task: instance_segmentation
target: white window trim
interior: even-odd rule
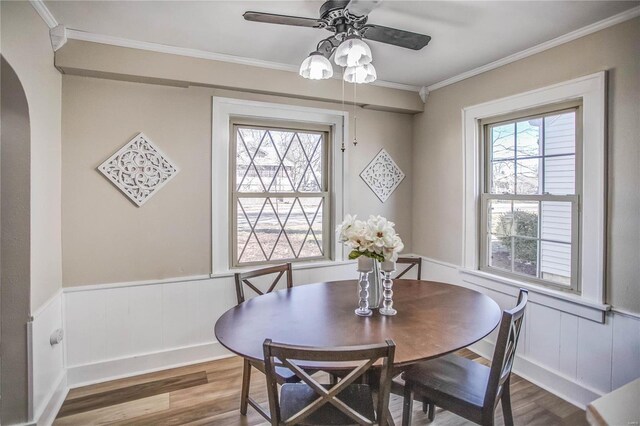
[[[462,109],[465,196],[463,200],[463,265],[462,272],[466,272],[469,279],[482,275],[483,280],[478,280],[477,284],[486,286],[486,279],[491,280],[495,285],[520,286],[570,303],[586,305],[592,308],[597,307],[603,311],[608,310],[609,306],[604,304],[605,293],[606,169],[605,139],[606,135],[606,72],[602,71],[572,80]],[[583,99],[583,193],[581,203],[581,221],[582,225],[580,253],[580,295],[567,295],[551,291],[547,288],[480,272],[479,244],[481,184],[481,139],[479,122],[483,119],[575,99]]]
[[[211,219],[212,229],[212,277],[233,272],[230,260],[231,221],[230,212],[230,142],[232,138],[230,134],[230,124],[232,119],[237,117],[261,119],[269,119],[329,125],[332,131],[331,165],[332,175],[330,190],[331,196],[331,224],[337,224],[348,209],[347,204],[348,196],[345,184],[348,175],[345,165],[347,161],[347,152],[342,153],[340,147],[348,131],[348,113],[343,111],[228,98],[213,97],[212,102],[213,117],[212,122],[212,215]],[[340,263],[344,258],[343,246],[334,238],[332,246],[332,263]],[[326,260],[319,263],[325,264]]]

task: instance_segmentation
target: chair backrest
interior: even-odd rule
[[[399,257],[396,262],[396,264],[408,264],[409,266],[405,269],[396,275],[395,279],[399,279],[403,276],[409,271],[415,267],[417,267],[417,279],[421,281],[421,273],[422,259],[418,257]]]
[[[342,412],[356,423],[363,425],[386,425],[395,349],[395,342],[386,339],[385,343],[369,345],[326,348],[318,348],[286,345],[272,342],[271,339],[266,339],[263,346],[267,380],[267,392],[269,397],[272,425],[282,425],[287,426],[297,424],[302,421],[325,404],[331,404]],[[376,414],[376,419],[368,419],[339,399],[337,395],[359,378],[378,360],[382,360]],[[275,370],[276,366],[283,366],[293,371],[301,380],[317,393],[318,398],[300,411],[287,419],[282,419]],[[345,367],[345,361],[351,366],[356,365],[344,378],[334,385],[323,385],[305,371],[300,365],[305,365],[305,361],[310,366],[321,362],[323,369],[330,369],[332,365],[342,371],[348,370],[352,367]]]
[[[235,274],[235,279],[237,299],[237,303],[239,304],[245,301],[244,285],[248,287],[259,295],[269,293],[274,290],[281,278],[286,274],[286,284],[287,288],[291,288],[293,284],[292,270],[291,263],[270,267],[248,272],[238,273]],[[266,291],[260,290],[250,279],[272,274],[278,274],[271,283]]]
[[[487,391],[485,395],[484,408],[492,412],[503,390],[503,386],[510,376],[516,352],[517,345],[528,299],[528,291],[524,289],[520,289],[517,304],[513,309],[503,311],[501,322],[491,365]]]

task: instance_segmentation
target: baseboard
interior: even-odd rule
[[[72,388],[227,357],[231,354],[217,342],[195,343],[211,338],[211,326],[222,313],[235,303],[235,295],[231,290],[221,294],[218,290],[210,292],[213,283],[206,281],[180,283],[180,287],[165,283],[146,288],[160,308],[151,309],[140,302],[125,306],[116,312],[143,312],[154,317],[154,321],[145,321],[150,327],[163,324],[163,318],[172,318],[172,329],[162,331],[157,339],[150,340],[155,344],[163,335],[172,336],[182,329],[193,330],[193,339],[169,339],[162,342],[164,349],[154,345],[140,346],[137,350],[127,347],[93,351],[66,358],[77,361],[67,367],[68,388]],[[547,313],[561,316],[563,329],[554,329],[556,339],[550,339],[551,348],[535,345],[536,350],[529,351],[527,336],[533,333],[525,333],[514,371],[526,379],[567,401],[583,408],[590,402],[611,389],[611,383],[621,385],[636,374],[638,363],[625,362],[636,352],[630,352],[628,338],[640,327],[640,323],[631,322],[632,316],[608,314],[617,320],[601,325],[562,312],[554,314],[553,307],[529,316],[530,331],[537,331],[536,337],[538,344],[544,337],[544,327],[548,327],[548,321],[537,321]],[[87,337],[96,345],[102,344],[101,335],[127,336],[128,321],[110,321],[108,317],[97,318],[96,312],[106,312],[107,306],[100,295],[93,295],[92,291],[107,291],[117,301],[130,301],[125,288],[100,288],[64,293],[66,321],[90,325],[74,331],[65,324],[67,350],[78,345],[89,345]],[[463,285],[457,265],[423,257],[423,278]],[[556,342],[566,342],[568,350],[564,350],[563,364],[541,355],[560,350]],[[501,306],[512,306],[514,299],[492,290],[480,289],[495,298]],[[483,341],[471,348],[481,355],[491,359],[493,348],[490,342]],[[205,318],[197,315],[190,319],[184,315],[184,311],[195,311],[203,306],[210,315]],[[83,308],[69,311],[71,297],[78,298],[74,304]],[[308,275],[309,282],[317,281],[315,275]],[[175,296],[180,296],[179,304],[172,301]],[[602,357],[604,362],[593,362]],[[580,354],[580,363],[574,354]]]
[[[45,425],[46,426],[52,425],[66,397],[69,390],[67,383],[67,376],[66,371],[63,371],[56,385],[52,390],[47,399],[47,403],[44,409],[34,421],[34,424],[41,426]]]
[[[229,357],[233,355],[216,341],[203,344],[194,345],[150,353],[134,355],[116,359],[106,360],[88,364],[67,367],[67,378],[69,389],[93,384],[177,367]]]
[[[603,395],[601,393],[575,381],[559,373],[553,371],[533,361],[519,355],[517,355],[513,368],[513,372],[521,377],[568,402],[584,410],[588,404]],[[485,339],[478,342],[468,348],[468,349],[487,359],[491,359],[494,351],[494,345]]]

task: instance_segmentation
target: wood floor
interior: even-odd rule
[[[242,360],[236,357],[199,364],[73,389],[69,393],[54,424],[59,425],[125,424],[130,425],[266,425],[265,420],[250,407],[247,416],[241,416],[238,410],[242,371]],[[511,394],[515,425],[587,425],[583,411],[523,379],[516,376],[512,377]],[[257,371],[252,376],[252,396],[267,405],[264,376]],[[470,423],[457,416],[438,408],[434,425],[465,425]],[[396,424],[400,424],[402,412],[402,399],[392,394],[390,406]],[[428,423],[418,402],[414,406],[413,424],[419,425]],[[486,365],[487,361],[467,350],[458,353]],[[497,410],[497,424],[503,424],[500,405]]]

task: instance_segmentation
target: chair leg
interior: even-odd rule
[[[329,373],[329,383],[330,385],[334,385],[337,384],[338,380],[336,375],[331,373]]]
[[[412,388],[405,383],[404,393],[403,410],[402,422],[402,426],[410,426],[412,414],[413,406],[414,393]]]
[[[429,422],[433,422],[434,421],[436,412],[435,413],[436,408],[434,403],[430,402],[429,401],[428,408],[428,413],[427,413]]]
[[[509,379],[503,384],[503,389],[501,399],[504,421],[505,426],[513,426],[513,419],[511,403],[510,396],[510,386]]]
[[[435,418],[435,405],[426,398],[424,398],[422,402],[422,409],[425,414],[427,414],[428,419],[431,423]]]
[[[247,412],[249,395],[250,386],[251,366],[248,360],[245,358],[243,366],[243,372],[241,393],[240,410],[241,415],[246,416]]]

